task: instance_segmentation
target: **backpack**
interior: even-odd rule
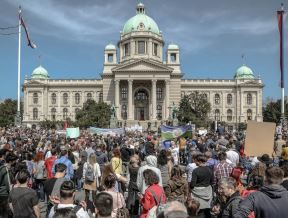
[[[88,182],[94,182],[95,179],[93,166],[91,164],[87,163],[87,169],[85,173],[85,181]]]
[[[152,189],[150,189],[151,193],[152,194],[154,199],[156,203],[156,205],[150,209],[148,213],[146,218],[157,218],[158,214],[160,214],[163,210],[164,212],[164,210],[166,206],[166,204],[162,203],[162,197],[164,192],[163,190],[158,203],[157,197],[155,193]]]

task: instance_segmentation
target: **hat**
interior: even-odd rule
[[[260,157],[257,157],[258,160],[267,164],[271,164],[272,163],[272,159],[270,158],[268,154],[264,154]]]

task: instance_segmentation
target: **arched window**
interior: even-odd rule
[[[232,111],[233,110],[229,109],[227,111],[227,121],[232,121]]]
[[[63,95],[63,104],[68,104],[68,95],[69,94],[65,93]]]
[[[135,94],[135,100],[142,101],[143,100],[147,100],[148,99],[148,95],[147,91],[143,89],[139,89]]]
[[[127,119],[127,107],[124,103],[124,105],[122,105],[121,112],[122,119],[125,120]]]
[[[252,120],[252,111],[253,110],[249,109],[247,111],[247,120]]]
[[[252,103],[252,96],[249,92],[247,95],[247,105],[251,105]]]
[[[38,109],[37,108],[33,108],[33,120],[38,120]]]
[[[52,93],[51,98],[51,102],[52,104],[56,104],[56,103],[57,99],[56,101],[57,97],[55,93]]]
[[[125,98],[126,100],[128,96],[128,92],[127,87],[122,87],[121,90],[121,97],[124,101]]]
[[[103,93],[101,91],[99,94],[99,102],[103,102]]]
[[[81,94],[77,93],[75,95],[75,104],[80,104],[80,95]]]
[[[56,108],[52,108],[51,111],[51,118],[54,122],[56,119]]]
[[[87,100],[92,100],[92,93],[87,93]]]
[[[232,104],[232,96],[233,95],[229,94],[227,96],[227,104],[230,105]]]
[[[219,94],[215,94],[214,100],[216,105],[219,105],[220,103],[220,95]]]
[[[160,120],[162,119],[162,105],[157,105],[157,119]]]
[[[69,109],[65,108],[63,110],[63,118],[64,120],[68,118],[68,110]]]
[[[157,94],[157,100],[161,100],[163,95],[163,91],[161,87],[157,87],[156,96]]]
[[[38,93],[33,93],[33,104],[38,104]]]
[[[220,110],[218,109],[216,109],[214,113],[215,115],[215,119],[216,121],[220,121]]]

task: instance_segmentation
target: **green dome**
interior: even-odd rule
[[[105,50],[116,50],[116,46],[111,43],[110,42],[107,46],[106,44]]]
[[[168,45],[168,49],[179,49],[178,45],[177,45],[173,43],[172,43]]]
[[[252,69],[244,65],[242,66],[239,68],[238,68],[234,77],[236,79],[253,79],[255,78],[253,73]]]
[[[160,31],[158,27],[158,26],[154,20],[145,14],[145,9],[144,4],[140,3],[137,6],[136,12],[137,14],[128,20],[124,25],[122,33],[125,34],[132,33],[130,32],[137,31],[150,31],[156,34],[160,35]]]
[[[40,66],[34,69],[31,76],[31,79],[49,79],[48,71],[40,65]]]

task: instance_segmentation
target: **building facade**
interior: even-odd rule
[[[177,105],[183,95],[195,92],[205,93],[212,107],[210,119],[233,124],[249,120],[262,121],[262,92],[264,86],[260,78],[255,78],[251,69],[244,65],[237,69],[233,79],[228,80],[218,79],[184,79],[181,71],[180,50],[176,44],[169,44],[164,58],[164,42],[162,33],[153,19],[146,15],[144,4],[138,3],[136,10],[136,14],[126,22],[120,34],[120,39],[117,45],[109,44],[105,47],[104,53],[105,57],[103,71],[100,79],[82,80],[78,79],[70,80],[60,80],[50,79],[47,70],[40,66],[34,70],[30,78],[26,78],[23,85],[24,99],[24,107],[23,122],[33,124],[45,119],[54,120],[65,120],[69,117],[73,121],[77,112],[87,99],[93,99],[98,102],[103,101],[116,106],[116,116],[120,123],[130,125],[141,123],[145,126],[149,122],[153,122],[157,125],[171,117],[171,108],[173,104]]]

